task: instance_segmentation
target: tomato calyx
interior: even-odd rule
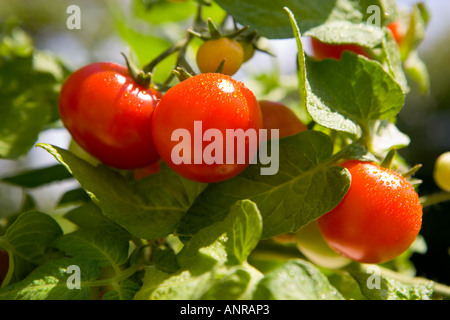
[[[245,26],[241,28],[238,28],[232,32],[228,33],[224,33],[224,30],[220,30],[216,25],[211,18],[208,17],[206,30],[194,31],[196,30],[189,29],[188,32],[194,36],[199,38],[204,41],[212,40],[216,40],[222,38],[227,38],[231,40],[236,39],[249,29],[249,26]]]
[[[121,53],[125,60],[130,75],[136,82],[144,87],[149,88],[150,88],[152,79],[152,74],[151,72],[147,72],[138,68],[134,62],[130,59],[123,52]]]
[[[393,163],[396,155],[397,154],[397,150],[394,146],[394,148],[390,149],[383,160],[380,164],[381,167],[392,170]],[[407,171],[401,174],[403,177],[407,179],[413,176],[417,171],[421,169],[422,165],[423,164],[416,164]]]

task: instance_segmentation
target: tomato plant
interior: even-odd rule
[[[392,260],[408,249],[419,233],[422,220],[422,207],[414,187],[401,175],[373,163],[350,161],[342,164],[351,173],[351,185],[348,192],[338,206],[323,216],[319,218],[318,223],[322,234],[329,245],[337,252],[353,260],[368,263],[382,263]]]
[[[73,138],[82,148],[105,164],[122,169],[134,169],[149,165],[159,158],[154,146],[151,134],[150,124],[153,111],[160,98],[160,94],[155,90],[146,88],[136,82],[130,75],[126,68],[117,64],[101,62],[91,64],[80,69],[71,74],[62,87],[59,102],[59,108],[61,119]]]
[[[216,182],[225,180],[237,175],[247,167],[255,154],[256,148],[251,155],[251,141],[245,137],[243,153],[244,151],[247,159],[241,163],[239,159],[239,137],[231,150],[226,146],[234,142],[229,140],[227,130],[254,130],[258,135],[258,130],[262,128],[262,117],[260,107],[253,93],[243,84],[226,75],[215,73],[204,73],[185,80],[168,90],[163,96],[154,113],[152,124],[152,130],[156,148],[163,161],[175,171],[189,179],[202,182]],[[218,130],[220,136],[205,138],[205,134],[209,129]],[[184,130],[190,135],[186,136],[182,135],[174,138],[173,134],[179,129]],[[178,162],[174,158],[182,157],[182,161]],[[214,143],[214,151],[209,149]]]
[[[218,314],[218,306],[199,309],[191,300],[259,300],[260,313],[252,304],[225,303],[241,313],[280,316],[270,300],[450,300],[449,201],[446,157],[436,157],[448,148],[448,118],[447,43],[443,23],[437,38],[424,44],[430,19],[440,20],[422,3],[400,6],[393,0],[253,0],[186,0],[83,1],[70,6],[65,2],[34,1],[17,0],[12,3],[0,2],[0,277],[7,275],[0,287],[0,300],[179,300],[180,306],[152,304],[153,313],[161,306],[165,316]],[[436,6],[444,7],[444,2],[426,0]],[[277,129],[280,139],[273,138]]]

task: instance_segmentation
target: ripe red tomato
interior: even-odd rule
[[[154,146],[151,133],[151,120],[153,111],[161,96],[157,91],[144,87],[134,81],[125,67],[114,63],[98,62],[86,66],[72,73],[62,87],[59,102],[59,108],[61,119],[75,141],[86,151],[106,165],[121,169],[133,169],[146,166],[156,161],[159,157]]]
[[[295,114],[290,108],[283,104],[278,102],[263,100],[259,101],[263,119],[263,128],[268,130],[267,135],[269,141],[271,137],[271,129],[279,129],[279,138],[281,138],[297,134],[298,133],[307,130],[306,126]]]
[[[399,44],[402,42],[402,41],[405,35],[401,25],[399,20],[396,21],[392,23],[387,26],[391,31],[394,38],[398,45]]]
[[[313,50],[314,57],[318,60],[324,60],[322,59],[332,58],[338,60],[340,60],[344,51],[350,51],[363,56],[370,58],[368,53],[361,47],[357,45],[353,44],[340,44],[342,45],[324,43],[320,41],[315,38],[311,38],[311,46]]]
[[[339,205],[329,212],[319,218],[318,222],[321,232],[329,246],[337,252],[350,259],[364,263],[383,263],[394,259],[406,250],[416,238],[420,230],[422,221],[422,209],[418,195],[412,185],[400,174],[372,163],[351,160],[341,165],[348,169],[351,175],[351,185],[347,193]]]
[[[155,110],[152,122],[152,131],[156,147],[163,161],[176,172],[189,179],[201,182],[216,182],[228,179],[242,172],[249,165],[249,161],[258,151],[251,147],[255,141],[241,135],[244,139],[231,140],[227,138],[227,130],[236,133],[239,128],[246,132],[256,132],[258,140],[259,131],[262,127],[262,116],[258,102],[252,92],[242,83],[237,81],[226,75],[215,73],[204,73],[192,77],[177,84],[165,93]],[[245,155],[245,161],[239,164],[238,157]]]
[[[244,49],[238,41],[224,37],[210,40],[205,41],[198,49],[196,57],[198,67],[202,73],[215,73],[222,61],[225,60],[223,69],[221,73],[228,75],[234,75],[241,67],[244,61]]]
[[[5,250],[0,250],[0,285],[1,285],[7,274],[9,267],[9,256],[7,251]]]

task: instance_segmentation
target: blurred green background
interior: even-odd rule
[[[148,61],[169,46],[183,31],[184,19],[193,15],[193,3],[181,4],[180,10],[173,12],[165,11],[164,1],[160,2],[159,11],[153,15],[141,15],[138,20],[132,18],[134,13],[126,10],[132,1],[100,0],[93,1],[83,0],[72,1],[62,0],[0,0],[0,22],[12,17],[17,17],[26,31],[30,33],[37,49],[51,52],[61,58],[68,68],[73,70],[90,62],[104,60],[124,63],[120,52],[127,52],[127,45],[131,43],[143,55],[136,57],[139,61]],[[411,145],[399,152],[411,164],[422,164],[423,166],[415,176],[423,181],[420,187],[421,195],[430,194],[439,190],[433,181],[432,174],[435,160],[439,154],[450,150],[450,63],[450,24],[447,16],[450,11],[450,1],[429,0],[425,2],[432,15],[426,39],[419,48],[419,52],[429,69],[431,80],[431,93],[425,96],[412,84],[411,91],[407,97],[406,104],[398,118],[398,127],[411,138]],[[425,254],[414,254],[412,258],[417,270],[417,274],[450,285],[450,201],[425,208],[421,234],[429,247]],[[286,76],[295,78],[295,40],[277,40],[266,43],[277,59],[260,53],[235,76],[239,79],[246,79],[251,89],[251,79],[274,67]],[[55,163],[45,152],[33,149],[25,158],[17,161],[0,160],[0,178],[28,168],[36,168]],[[30,191],[44,212],[53,210],[54,203],[63,192],[72,188],[75,182],[63,182]],[[13,213],[20,205],[23,195],[19,188],[0,183],[0,217]],[[39,137],[40,141],[67,147],[71,138],[64,129],[47,130]],[[81,30],[69,30],[65,24],[69,15],[66,11],[69,5],[78,5],[81,9]],[[175,15],[180,25],[165,21]],[[398,3],[407,6],[416,1],[398,1]],[[210,13],[218,16],[222,13],[217,8]]]

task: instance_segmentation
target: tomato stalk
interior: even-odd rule
[[[163,52],[153,60],[143,67],[143,71],[147,73],[152,73],[155,67],[161,62],[173,54],[178,53],[176,63],[174,69],[183,68],[186,72],[191,74],[195,74],[195,72],[189,64],[186,58],[186,51],[189,45],[193,39],[195,35],[195,30],[199,29],[204,26],[205,23],[202,18],[202,3],[198,3],[197,12],[195,16],[192,28],[188,30],[183,38]],[[172,80],[175,74],[171,74],[164,82],[161,86],[161,88],[167,87]]]
[[[145,87],[148,88],[150,87],[152,74],[151,73],[144,70],[139,70],[139,68],[123,53],[121,53],[125,60],[128,68],[128,70],[131,76],[136,82]]]
[[[450,192],[439,192],[434,194],[423,196],[420,197],[420,201],[423,207],[431,206],[432,205],[450,200]]]

